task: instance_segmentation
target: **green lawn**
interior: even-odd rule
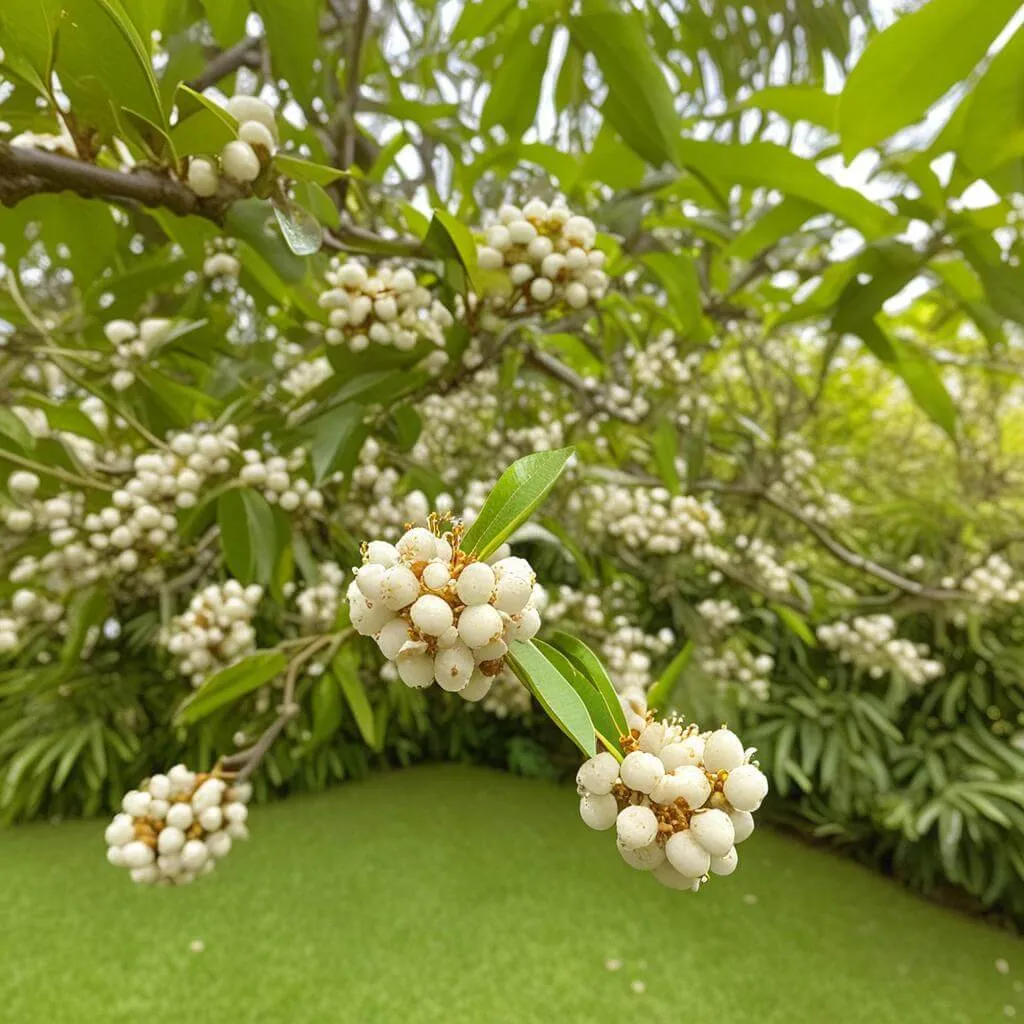
[[[480,770],[431,766],[348,785],[321,797],[300,798],[253,811],[251,842],[233,851],[216,875],[181,891],[143,889],[105,863],[101,822],[28,826],[0,834],[0,1021],[22,1024],[138,1023],[433,1024],[613,1024],[751,1024],[841,1022],[884,1024],[997,1021],[1024,1009],[1024,946],[1007,935],[918,899],[865,869],[776,834],[758,833],[743,846],[739,872],[694,894],[671,892],[621,864],[610,836],[591,833],[579,822],[572,790]]]

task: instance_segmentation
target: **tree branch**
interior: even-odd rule
[[[261,38],[246,36],[229,48],[218,53],[198,76],[187,83],[190,87],[199,92],[214,85],[223,78],[243,67],[258,67],[260,59]]]

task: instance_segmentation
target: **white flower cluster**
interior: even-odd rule
[[[296,602],[303,630],[307,632],[323,632],[332,628],[336,620],[341,596],[341,588],[344,577],[343,571],[335,562],[323,562],[318,565],[319,582],[307,586],[297,591]]]
[[[1017,604],[1024,600],[1024,582],[1015,579],[1013,568],[1006,559],[997,554],[993,554],[981,565],[976,567],[963,578],[961,588],[968,593],[980,604],[989,605],[997,603]]]
[[[203,275],[214,283],[215,290],[227,290],[234,287],[235,283],[241,272],[241,263],[232,251],[236,244],[234,239],[221,239],[209,248],[202,267]]]
[[[304,448],[296,448],[287,457],[280,455],[265,455],[256,449],[247,449],[242,454],[244,464],[239,471],[238,478],[243,484],[258,489],[269,504],[279,504],[284,511],[291,512],[301,507],[314,512],[321,510],[325,506],[322,492],[315,488],[304,478],[298,475],[306,465],[308,457]]]
[[[774,659],[766,653],[756,654],[734,639],[721,649],[702,646],[697,649],[697,662],[702,673],[720,694],[734,696],[742,706],[746,704],[748,695],[759,701],[767,701],[770,690],[770,676],[774,666]]]
[[[632,730],[623,745],[625,754],[621,763],[607,750],[584,762],[577,775],[581,819],[591,828],[600,831],[616,828],[618,852],[631,868],[648,872],[669,888],[697,891],[710,874],[732,875],[739,861],[735,846],[749,837],[755,827],[752,813],[759,808],[768,790],[767,778],[750,759],[754,751],[745,751],[737,735],[725,728],[703,734],[694,723],[685,728],[676,720],[653,720],[641,703],[622,701]]]
[[[496,308],[512,308],[522,297],[533,308],[562,302],[575,309],[580,309],[603,296],[607,287],[607,276],[602,269],[606,255],[596,248],[597,229],[589,218],[573,214],[564,204],[556,203],[550,206],[539,199],[532,199],[521,208],[506,204],[499,209],[496,223],[485,229],[483,242],[478,244],[477,255],[480,268],[489,271],[504,271],[507,283],[492,300]]]
[[[113,866],[127,868],[134,882],[167,886],[185,885],[215,869],[216,862],[228,854],[234,841],[248,838],[247,818],[251,787],[248,783],[235,784],[214,774],[193,772],[178,763],[165,774],[154,775],[123,797],[121,810],[106,829],[107,859]]]
[[[173,327],[173,321],[165,318],[144,318],[137,324],[125,319],[111,320],[103,328],[107,340],[115,347],[115,353],[111,361],[116,370],[111,379],[111,384],[115,391],[124,391],[134,383],[136,371],[165,340]]]
[[[293,396],[299,398],[309,393],[333,375],[333,370],[329,361],[325,355],[313,359],[297,363],[284,377],[281,382],[282,389]]]
[[[715,633],[723,632],[740,621],[742,617],[739,607],[727,600],[705,599],[696,606],[696,610],[701,617],[710,632]]]
[[[857,616],[849,624],[841,621],[820,626],[816,630],[817,636],[824,646],[838,653],[840,660],[866,670],[871,677],[877,679],[891,672],[901,676],[913,685],[921,685],[940,676],[944,671],[944,663],[929,658],[929,648],[924,644],[916,644],[906,639],[896,637],[896,621],[889,615]]]
[[[579,488],[570,501],[570,509],[583,515],[586,528],[595,533],[625,540],[632,546],[656,555],[675,554],[708,541],[724,529],[724,521],[717,507],[710,501],[701,501],[691,495],[673,495],[665,488],[633,487],[597,484]]]
[[[468,557],[460,549],[462,526],[458,522],[447,529],[448,519],[432,514],[426,527],[412,527],[394,545],[376,539],[365,546],[362,563],[347,591],[353,627],[362,635],[374,637],[386,660],[395,662],[400,679],[411,688],[426,688],[436,681],[443,690],[460,693],[466,700],[478,701],[489,691],[492,679],[501,671],[510,641],[531,639],[540,627],[540,615],[534,603],[535,576],[528,562],[500,551],[487,562]]]
[[[444,344],[444,331],[454,322],[451,314],[427,289],[419,285],[414,272],[406,267],[379,266],[371,274],[361,262],[350,260],[343,263],[335,257],[325,275],[331,288],[320,295],[318,304],[329,311],[325,340],[330,345],[346,344],[353,352],[363,351],[372,343],[393,347],[402,351],[412,350],[420,339],[426,339],[441,349]]]
[[[254,96],[237,95],[228,100],[227,111],[239,122],[237,138],[226,143],[218,156],[193,156],[189,158],[186,184],[200,197],[214,196],[219,191],[221,176],[236,184],[249,184],[256,180],[272,158],[277,145],[278,133],[274,111],[270,105]]]
[[[255,584],[244,586],[237,580],[230,579],[221,584],[209,584],[193,596],[186,611],[172,620],[168,628],[161,636],[162,645],[179,660],[178,669],[180,673],[190,677],[193,685],[198,687],[207,675],[228,666],[255,649],[256,634],[252,622],[263,595],[263,588]]]

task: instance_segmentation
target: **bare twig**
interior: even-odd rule
[[[243,67],[259,67],[261,42],[260,38],[246,36],[229,48],[218,53],[201,73],[187,83],[194,89],[200,92],[218,82],[223,78]]]
[[[360,84],[362,56],[369,16],[369,0],[359,0],[359,4],[351,31],[345,69],[346,89],[344,108],[345,123],[344,132],[338,154],[338,165],[342,170],[346,170],[353,164],[358,129],[355,118],[360,97]],[[348,178],[338,181],[338,190],[339,206],[343,208],[348,188]]]

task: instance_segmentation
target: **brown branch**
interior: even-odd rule
[[[219,52],[199,75],[187,83],[190,87],[199,92],[214,85],[223,78],[243,67],[255,68],[259,66],[260,58],[261,38],[247,36],[240,40],[229,48]]]
[[[358,130],[355,118],[360,97],[360,80],[363,50],[369,17],[369,0],[360,0],[350,38],[350,44],[345,66],[346,90],[344,106],[345,128],[338,154],[338,166],[343,170],[347,170],[353,163]],[[344,207],[348,186],[348,179],[344,178],[337,183],[339,207]]]

